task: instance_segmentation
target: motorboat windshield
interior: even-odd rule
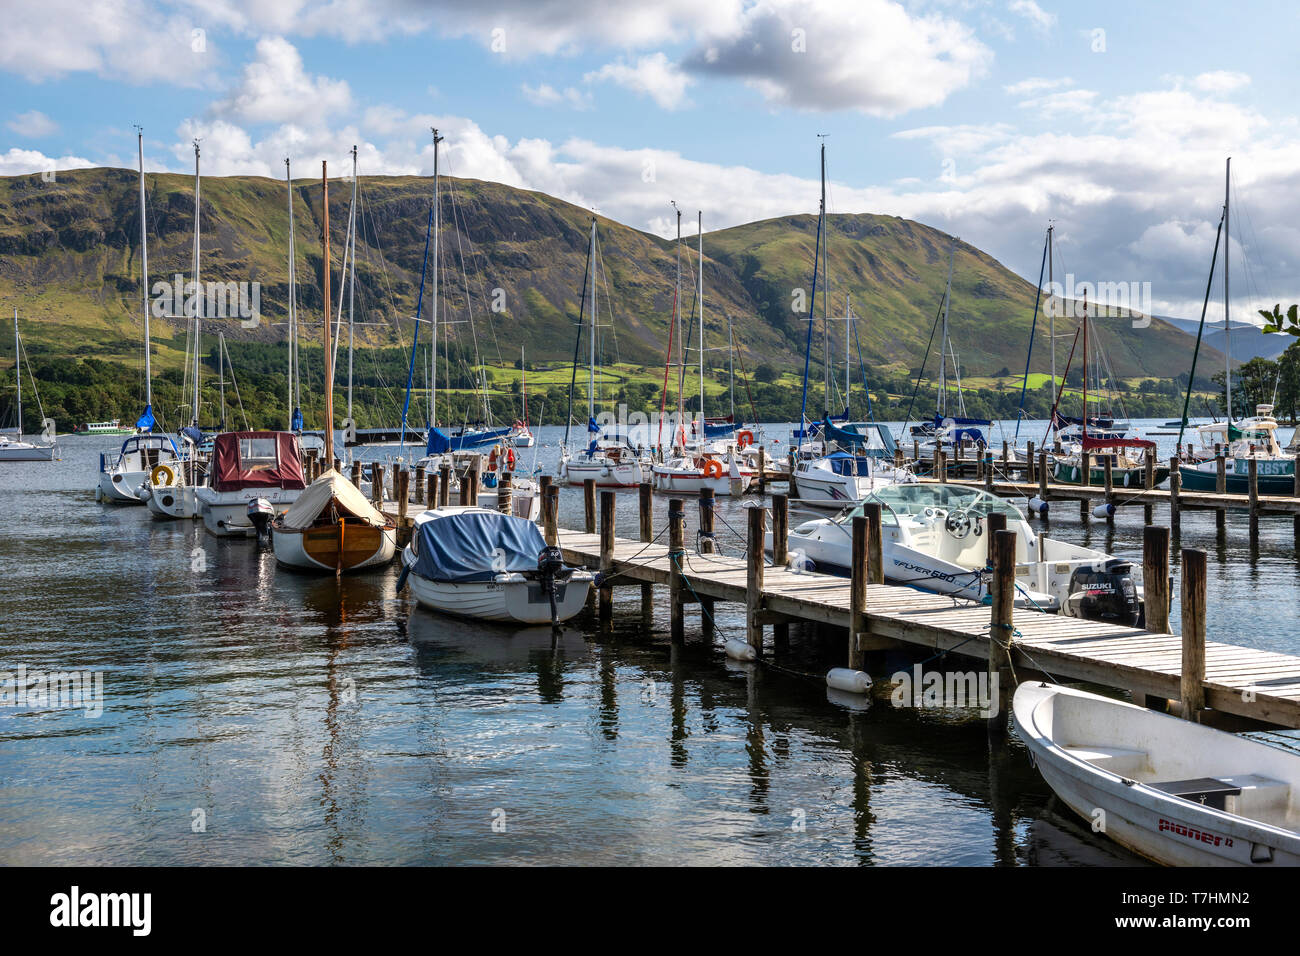
[[[886,524],[896,524],[899,516],[925,516],[927,511],[938,509],[948,512],[962,510],[979,517],[995,513],[1006,515],[1008,522],[1024,520],[1023,514],[1012,504],[979,488],[953,484],[896,484],[882,487],[874,491],[857,506],[846,511],[841,520],[847,521],[856,516],[863,515],[866,504],[874,502],[882,506],[882,521]]]

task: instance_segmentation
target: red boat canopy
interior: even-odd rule
[[[1111,439],[1084,437],[1082,441],[1083,450],[1113,449],[1118,448],[1136,448],[1152,450],[1156,448],[1156,443],[1150,440],[1138,439]]]
[[[302,490],[306,487],[297,436],[290,432],[231,432],[215,436],[212,457],[212,486],[217,492],[234,491],[259,487]]]

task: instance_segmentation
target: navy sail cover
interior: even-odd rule
[[[497,573],[536,571],[538,555],[546,546],[543,536],[534,522],[510,515],[488,512],[468,512],[427,521],[420,525],[418,533],[417,560],[413,569],[416,574],[430,580],[456,582],[490,582]]]

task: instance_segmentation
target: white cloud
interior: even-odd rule
[[[1013,96],[1027,96],[1041,93],[1073,85],[1074,81],[1068,77],[1053,78],[1031,77],[1016,83],[1005,85],[1003,88],[1006,93]]]
[[[1056,15],[1046,12],[1033,0],[1011,0],[1007,5],[1009,11],[1024,18],[1030,22],[1038,32],[1049,32],[1056,22]]]
[[[282,37],[265,37],[257,42],[255,59],[244,66],[239,84],[213,107],[215,115],[255,123],[277,123],[292,119],[327,122],[333,114],[344,113],[351,109],[352,99],[348,84],[344,81],[307,74],[297,48]]]
[[[58,130],[58,124],[40,111],[34,110],[17,115],[7,123],[8,128],[21,136],[31,139],[39,139],[50,135]]]
[[[963,23],[937,14],[915,15],[894,0],[771,0],[747,7],[726,30],[703,37],[682,64],[690,73],[739,78],[759,91],[770,103],[812,110],[852,109],[878,116],[894,116],[907,111],[937,105],[985,70],[993,55]]]
[[[1211,93],[1226,93],[1235,91],[1244,87],[1252,81],[1248,74],[1232,71],[1220,70],[1199,74],[1194,78],[1193,85],[1199,90]]]
[[[78,168],[90,168],[100,165],[82,157],[67,155],[60,157],[50,157],[39,151],[22,149],[14,147],[4,153],[0,153],[0,176],[15,176]]]
[[[686,90],[694,81],[684,73],[661,52],[640,57],[633,65],[620,60],[603,66],[598,70],[585,74],[584,79],[587,83],[610,81],[640,94],[650,96],[661,108],[672,110],[687,105]]]
[[[591,108],[591,94],[572,87],[566,87],[562,90],[558,90],[550,85],[543,83],[534,88],[526,83],[521,85],[521,90],[527,100],[535,105],[548,107],[555,106],[566,106],[576,110],[586,110]]]

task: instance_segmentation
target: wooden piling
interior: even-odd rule
[[[1169,581],[1170,529],[1153,525],[1144,527],[1143,542],[1143,569],[1145,620],[1146,631],[1156,633],[1169,633],[1169,612],[1170,606]]]
[[[1143,489],[1151,492],[1155,487],[1155,459],[1153,450],[1147,450],[1143,455],[1144,467]],[[1143,507],[1144,524],[1148,526],[1152,524],[1154,519],[1154,509],[1152,504],[1146,502]]]
[[[1047,451],[1040,451],[1038,461],[1038,472],[1039,496],[1042,501],[1048,501],[1048,485],[1049,473],[1047,465]]]
[[[473,494],[476,489],[477,482],[472,479],[472,471],[467,471],[461,480],[459,492],[459,504],[463,506],[468,506],[473,504]]]
[[[653,539],[653,491],[652,484],[648,482],[641,482],[638,487],[639,525],[639,540],[643,543],[650,543]],[[651,620],[653,615],[653,585],[642,583],[641,588],[641,608],[643,621],[647,622]]]
[[[468,485],[470,496],[470,504],[474,505],[478,505],[478,499],[480,480],[480,474],[478,464],[472,464],[469,468],[464,482]]]
[[[1252,454],[1247,460],[1248,474],[1249,529],[1249,537],[1252,546],[1258,545],[1259,533],[1259,504],[1258,481],[1258,470],[1256,457]]]
[[[558,528],[558,505],[559,487],[552,485],[546,489],[542,499],[543,532],[547,545],[554,547],[559,545]]]
[[[351,481],[356,488],[360,489],[362,478],[362,462],[354,460],[351,466]]]
[[[425,502],[426,467],[423,465],[417,465],[414,472],[415,485],[414,492],[414,497],[417,502]]]
[[[948,477],[947,455],[945,451],[941,449],[936,449],[938,476],[941,483],[947,483]]]
[[[985,519],[986,524],[985,531],[987,549],[986,554],[986,564],[991,569],[994,561],[994,550],[997,532],[1006,530],[1006,515],[999,512],[990,512]]]
[[[371,486],[372,498],[381,511],[384,499],[384,465],[377,463],[372,463],[371,470],[372,477],[371,482]]]
[[[1026,459],[1025,466],[1026,472],[1025,479],[1027,483],[1032,483],[1036,480],[1035,467],[1036,462],[1035,453],[1035,444],[1032,440],[1028,440],[1026,446]]]
[[[788,524],[789,520],[788,503],[788,495],[774,494],[772,498],[772,531],[773,549],[772,565],[777,568],[784,568],[788,563]],[[774,648],[782,652],[788,647],[789,623],[774,623],[773,630]]]
[[[408,514],[409,502],[409,485],[411,474],[408,470],[399,468],[395,473],[395,480],[397,487],[396,497],[399,526],[403,525]]]
[[[760,495],[766,494],[767,455],[765,446],[760,443],[758,451],[758,473],[757,490]]]
[[[747,640],[757,656],[762,657],[763,627],[760,617],[762,606],[762,592],[764,584],[764,542],[766,526],[766,508],[748,508],[746,603]]]
[[[451,466],[447,464],[440,465],[440,486],[438,503],[440,507],[445,507],[450,505],[450,496],[452,481],[452,471]]]
[[[505,471],[500,474],[498,485],[498,511],[508,515],[513,514],[513,481],[512,472]]]
[[[714,536],[715,498],[713,490],[709,488],[701,488],[699,495],[699,539],[698,550],[703,554],[715,553],[716,549]],[[711,597],[701,595],[699,599],[703,632],[706,638],[713,635],[713,623],[714,603]]]
[[[600,565],[601,585],[599,589],[599,618],[602,626],[608,626],[612,621],[612,586],[608,581],[613,573],[615,534],[615,491],[603,491],[600,496]]]
[[[883,510],[881,504],[875,501],[869,501],[864,504],[864,516],[868,519],[867,560],[867,581],[871,584],[884,584],[883,557]]]
[[[685,586],[682,573],[685,556],[685,524],[684,501],[678,497],[669,500],[668,520],[669,524],[669,547],[670,569],[669,587],[670,595],[670,629],[671,639],[675,644],[684,641],[684,620]]]
[[[584,529],[587,534],[596,534],[596,496],[595,479],[587,478],[583,482],[584,516],[585,520]]]
[[[1013,611],[1015,594],[1016,531],[1000,530],[993,534],[993,568],[991,621],[988,663],[989,689],[992,696],[993,687],[997,687],[998,699],[997,713],[990,715],[989,728],[991,733],[1000,734],[1006,731],[1006,705],[1013,691],[1009,664],[1010,650],[1014,635]]]
[[[991,453],[986,451],[982,457],[983,464],[985,491],[992,495],[994,476],[993,457]]]
[[[1091,453],[1085,450],[1081,450],[1079,458],[1080,462],[1080,485],[1086,487],[1091,485],[1091,472],[1092,458]]]
[[[1175,456],[1170,458],[1170,473],[1169,477],[1170,497],[1170,529],[1172,538],[1176,541],[1181,537],[1181,506],[1180,502],[1181,482],[1180,459]]]
[[[863,670],[863,653],[859,647],[859,638],[867,628],[865,615],[868,578],[868,541],[870,520],[864,516],[855,516],[852,520],[851,538],[850,599],[849,633],[847,667],[853,670]]]
[[[1181,605],[1182,615],[1182,666],[1180,682],[1183,718],[1198,722],[1205,705],[1205,691],[1204,686],[1206,663],[1205,626],[1207,580],[1207,560],[1205,550],[1182,549]]]
[[[1114,505],[1114,498],[1113,461],[1113,455],[1107,454],[1103,456],[1103,462],[1105,497],[1105,502],[1109,505]],[[1113,524],[1114,519],[1113,514],[1109,514],[1106,519],[1108,524]]]
[[[437,508],[438,504],[440,489],[440,476],[435,472],[428,475],[426,488],[427,492],[427,508],[430,510]]]
[[[1220,495],[1226,494],[1227,485],[1226,478],[1226,459],[1221,446],[1216,444],[1216,493]],[[1226,525],[1226,508],[1216,508],[1215,513],[1217,530],[1223,530]]]

